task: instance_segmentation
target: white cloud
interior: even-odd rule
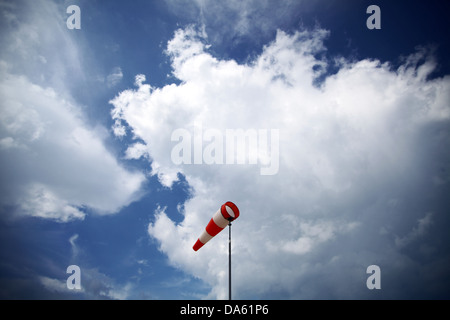
[[[100,214],[114,213],[137,198],[140,187],[145,178],[144,174],[129,172],[123,168],[106,148],[101,138],[104,134],[101,128],[89,128],[85,123],[77,106],[60,96],[52,88],[43,88],[30,82],[26,77],[9,74],[4,67],[1,71],[0,92],[1,97],[0,134],[2,145],[2,166],[1,170],[2,182],[1,204],[17,207],[22,214],[52,219],[64,222],[85,217],[82,208],[89,208]]]
[[[87,210],[102,214],[114,213],[138,198],[141,185],[145,178],[144,174],[125,170],[106,146],[105,139],[108,133],[105,128],[90,124],[83,114],[82,108],[71,93],[72,87],[85,82],[88,56],[81,57],[84,43],[82,37],[74,38],[64,23],[67,17],[64,5],[48,1],[44,2],[14,2],[0,8],[2,16],[9,16],[2,30],[0,60],[0,149],[2,158],[0,171],[1,183],[0,205],[11,212],[64,222],[84,218]],[[116,84],[122,78],[122,70],[118,67],[113,69],[107,80],[110,85]]]
[[[243,65],[231,60],[220,60],[209,54],[204,32],[189,28],[177,30],[166,51],[172,59],[173,73],[182,83],[156,88],[144,83],[146,77],[139,75],[136,80],[137,89],[122,91],[112,102],[114,119],[124,126],[128,125],[135,136],[146,143],[146,151],[151,157],[153,171],[167,187],[177,179],[177,172],[183,173],[195,192],[185,204],[183,222],[175,223],[160,208],[148,229],[149,234],[158,241],[160,250],[166,254],[171,265],[205,281],[212,287],[209,298],[227,298],[227,235],[223,232],[197,252],[192,251],[192,246],[217,208],[228,199],[234,201],[241,210],[241,216],[233,225],[233,278],[236,297],[328,297],[350,297],[357,292],[363,296],[365,279],[358,278],[373,261],[410,261],[393,249],[395,230],[404,221],[411,221],[424,214],[418,207],[432,207],[441,201],[428,189],[439,166],[444,164],[449,148],[436,159],[429,160],[449,134],[443,128],[438,136],[434,136],[426,129],[449,120],[450,81],[449,77],[427,81],[427,76],[435,64],[426,51],[418,52],[425,63],[408,63],[395,70],[376,60],[363,60],[352,63],[342,60],[339,72],[327,78],[319,87],[313,84],[326,67],[326,61],[315,59],[315,54],[326,49],[322,42],[329,32],[319,29],[288,34],[279,31],[276,37],[253,62]],[[280,129],[280,166],[278,175],[261,176],[258,169],[250,165],[174,165],[170,153],[176,142],[171,141],[171,133],[180,127],[194,133],[201,125],[205,129],[224,130],[228,128]],[[417,204],[392,206],[392,198]],[[409,194],[428,192],[429,202]],[[424,144],[430,148],[426,154],[419,152]],[[391,216],[393,209],[399,219],[392,223]],[[143,154],[144,144],[139,144],[139,154]]]
[[[17,203],[13,203],[20,207],[20,213],[32,216],[56,220],[58,221],[65,222],[78,219],[84,219],[85,214],[75,206],[70,204],[63,199],[58,198],[55,194],[48,190],[45,186],[37,184],[32,184],[27,186],[26,191],[23,196]]]
[[[146,149],[147,149],[145,145],[141,143],[136,143],[131,146],[127,148],[125,155],[125,159],[138,159],[142,157],[147,157],[148,155]],[[118,134],[119,136],[121,135],[119,134]]]
[[[73,38],[74,34],[68,31],[65,21],[67,17],[65,4],[52,1],[38,2],[16,1],[0,9],[0,14],[15,17],[15,19],[7,19],[1,31],[0,43],[2,47],[0,54],[0,59],[7,61],[12,73],[25,75],[32,83],[49,85],[58,92],[67,93],[69,88],[80,81],[86,82],[84,61],[88,61],[88,57],[79,49],[85,44],[82,37]]]

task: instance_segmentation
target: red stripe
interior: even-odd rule
[[[231,218],[227,211],[226,210],[226,206],[224,203],[221,207],[221,213],[223,217],[227,220],[229,220],[229,218]]]
[[[206,227],[206,232],[210,235],[214,237],[216,235],[221,231],[224,229],[218,226],[217,226],[213,219],[212,218]]]
[[[196,251],[200,249],[204,244],[198,239],[194,246],[193,245],[193,250]]]

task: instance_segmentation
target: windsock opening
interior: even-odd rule
[[[239,214],[239,210],[236,205],[232,202],[229,201],[227,202],[221,206],[221,212],[224,218],[231,222],[238,218],[240,213]]]

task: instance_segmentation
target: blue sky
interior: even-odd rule
[[[191,248],[215,211],[229,199],[238,205],[242,214],[233,226],[233,298],[246,299],[448,299],[450,252],[448,233],[450,172],[450,74],[447,12],[450,8],[446,1],[361,1],[357,0],[223,1],[202,0],[132,1],[0,1],[0,189],[0,299],[227,299],[227,235],[223,232],[196,253]],[[208,146],[207,132],[226,143],[226,131],[238,129],[279,134],[270,138],[270,154],[248,146],[244,164],[219,163],[207,164],[203,153],[202,163],[195,163],[196,132],[202,133],[203,147]],[[178,128],[191,134],[193,163],[178,163],[172,154],[178,140],[172,137]],[[381,30],[368,30],[366,8],[373,3],[381,8]],[[69,290],[66,285],[68,265],[80,266],[82,290]],[[366,267],[377,264],[381,271],[381,290],[368,290]],[[68,30],[66,8],[77,4],[81,10],[81,29]],[[268,159],[278,163],[271,175],[260,174]]]

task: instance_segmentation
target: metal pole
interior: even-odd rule
[[[231,287],[231,222],[229,222],[229,300],[232,300]]]

